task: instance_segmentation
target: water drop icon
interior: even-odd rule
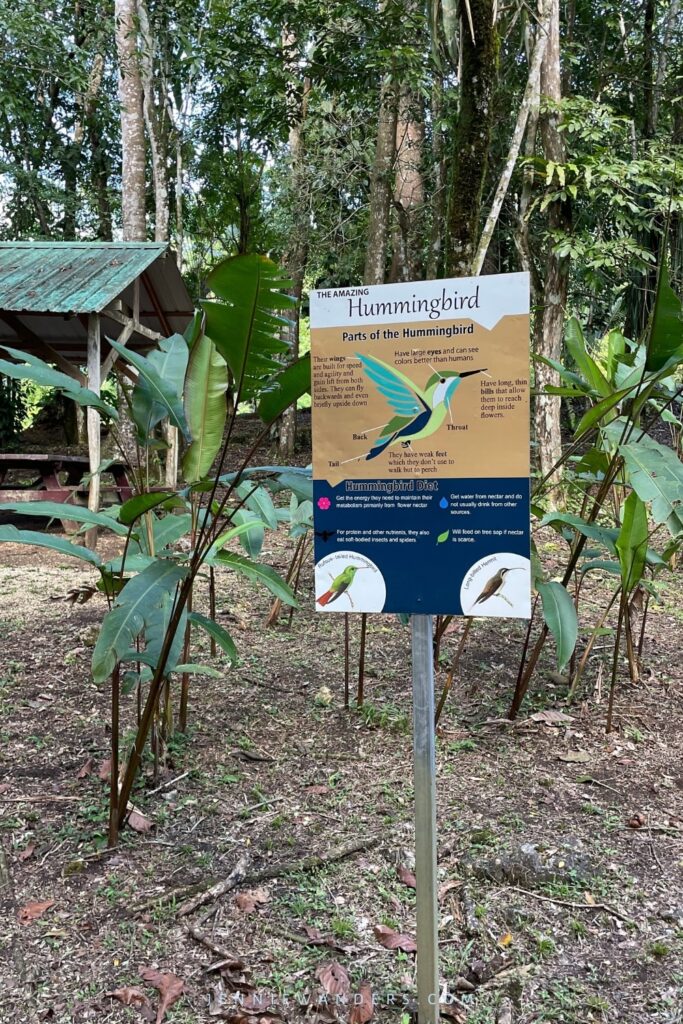
[[[448,500],[444,497],[442,497],[439,503],[439,506],[444,509],[448,508]]]

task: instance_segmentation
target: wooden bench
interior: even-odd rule
[[[88,488],[82,484],[83,476],[89,473],[89,460],[85,457],[54,454],[0,454],[0,502],[29,502],[33,500],[46,500],[83,505],[88,503]],[[113,462],[101,473],[103,480],[100,494],[116,502],[123,502],[130,498],[133,492],[127,474],[126,466],[120,462]],[[7,479],[9,475],[30,473],[32,480],[27,484],[18,484]],[[113,478],[111,483],[103,482],[106,476]]]

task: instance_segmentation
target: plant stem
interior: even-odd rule
[[[599,631],[603,626],[608,614],[620,593],[621,587],[616,589],[593,630],[585,649],[575,675],[572,680],[570,688],[567,697],[568,703],[572,702],[579,682],[596,639]]]
[[[210,565],[209,572],[209,594],[210,616],[212,622],[216,623],[216,595],[215,574],[214,567]],[[217,653],[217,646],[215,638],[211,635],[210,642],[210,652],[212,657],[215,657]]]
[[[457,671],[462,653],[464,649],[473,620],[469,617],[465,620],[465,625],[452,663],[438,703],[435,715],[435,728],[438,724],[452,686],[456,671]]]
[[[116,663],[111,678],[111,735],[110,778],[109,819],[108,844],[110,848],[117,845],[119,824],[119,735],[120,665]]]
[[[350,686],[350,652],[349,647],[350,643],[349,630],[349,613],[345,613],[344,616],[344,709],[349,710],[350,698],[349,692]]]
[[[365,654],[366,644],[367,613],[362,613],[361,618],[361,630],[359,660],[359,669],[357,695],[357,705],[359,708],[363,706],[364,696]]]
[[[621,635],[621,631],[626,601],[626,594],[622,589],[619,611],[616,636],[614,649],[607,718],[606,723],[606,733],[608,734],[612,731],[613,723],[613,711],[619,660]]]

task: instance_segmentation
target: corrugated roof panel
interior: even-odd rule
[[[116,297],[166,250],[166,243],[38,242],[2,242],[0,246],[0,310],[19,312],[87,313],[100,311]]]

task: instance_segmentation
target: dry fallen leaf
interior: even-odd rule
[[[407,867],[400,865],[397,869],[397,877],[403,884],[411,888],[416,889],[417,887],[416,878],[413,872],[410,871]]]
[[[27,903],[18,911],[17,918],[20,924],[25,926],[29,924],[33,921],[39,918],[50,908],[54,905],[55,900],[47,900],[49,901]]]
[[[127,819],[127,824],[135,831],[143,834],[150,831],[152,827],[152,822],[148,818],[135,808],[133,808],[130,812]]]
[[[350,979],[348,973],[345,968],[336,961],[333,961],[328,964],[321,965],[316,972],[317,977],[326,993],[333,996],[339,995],[344,996],[348,995],[350,991]]]
[[[512,944],[513,940],[512,933],[508,931],[501,936],[498,941],[498,945],[503,948],[507,947]]]
[[[10,789],[10,785],[7,783],[4,783],[0,784],[0,795],[1,795],[5,793]]]
[[[18,860],[22,862],[28,861],[34,854],[37,848],[37,844],[34,842],[30,842],[25,848],[25,849],[18,854]]]
[[[258,906],[266,905],[270,899],[270,895],[266,889],[260,888],[238,894],[235,898],[235,905],[244,913],[250,913],[256,910]]]
[[[104,993],[106,997],[117,1000],[127,1006],[139,1007],[151,1005],[150,1001],[146,994],[138,987],[122,987],[122,988]]]
[[[307,795],[314,796],[322,796],[327,794],[330,792],[330,788],[325,785],[321,784],[319,785],[312,785],[306,788],[304,791]]]
[[[596,906],[596,901],[593,895],[589,891],[585,891],[584,894],[585,904],[592,906]]]
[[[563,762],[572,763],[586,763],[591,761],[591,756],[587,751],[581,750],[575,751],[568,751],[557,754],[557,758]]]
[[[82,766],[79,770],[76,777],[79,779],[83,779],[91,775],[94,765],[94,759],[91,757],[89,757]]]
[[[461,887],[463,883],[459,880],[453,879],[448,879],[439,886],[438,895],[439,900],[441,900],[450,892]]]
[[[377,940],[382,946],[388,949],[399,949],[407,953],[416,951],[417,947],[415,939],[410,935],[403,933],[399,933],[387,926],[381,925],[376,925],[374,929],[374,933]]]
[[[647,824],[647,819],[645,815],[637,811],[627,822],[627,826],[632,829],[639,829],[643,827]]]
[[[101,762],[98,772],[98,776],[101,781],[108,782],[110,781],[111,767],[111,759],[107,758]]]
[[[539,723],[551,725],[556,725],[573,722],[573,717],[563,712],[554,710],[545,710],[534,713],[530,716],[530,720]]]
[[[361,981],[359,992],[354,994],[352,1001],[352,1007],[349,1019],[349,1024],[366,1024],[372,1019],[374,1012],[374,1000],[372,990],[370,983],[366,981]]]
[[[156,1020],[156,1024],[161,1024],[164,1018],[167,1009],[180,999],[184,991],[184,981],[170,972],[161,972],[152,968],[143,968],[140,972],[140,976],[152,987],[159,991],[160,999]]]

